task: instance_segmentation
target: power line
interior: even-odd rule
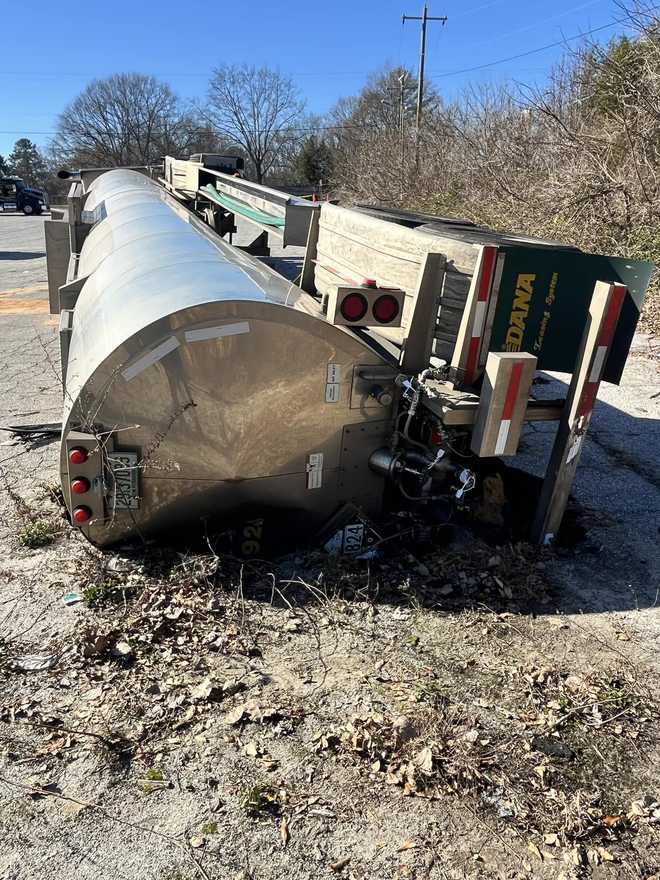
[[[592,34],[628,20],[627,18],[621,18],[604,25],[538,48],[526,52],[473,67],[428,75],[434,78],[450,76],[481,69],[537,53]],[[103,77],[100,73],[37,71],[32,70],[24,71],[0,71],[0,76],[35,77],[57,78],[62,77],[73,77],[97,79]],[[318,72],[303,71],[286,74],[292,77],[327,77],[331,76],[344,77],[361,77],[368,76],[370,72],[360,71],[328,71]],[[207,78],[213,72],[171,72],[155,71],[151,75],[158,77],[187,78]],[[461,18],[496,4],[499,0],[492,1],[461,13],[453,18]],[[649,9],[649,14],[660,10],[660,5]],[[481,44],[469,44],[463,48],[468,50]],[[502,39],[509,35],[498,35],[496,39]],[[576,9],[584,8],[579,5]],[[535,27],[537,23],[530,27]]]
[[[573,14],[587,8],[598,4],[602,4],[602,0],[586,0],[588,1],[545,18],[540,19],[524,26],[502,34],[497,34],[486,40],[470,44],[469,48],[471,49],[486,45],[492,45],[494,41],[499,42],[505,40],[523,33],[540,29],[541,26]]]
[[[559,46],[565,45],[565,43],[588,36],[614,26],[628,20],[625,18],[616,19],[607,24],[592,29],[534,49],[472,67],[459,69],[435,74],[429,74],[431,78],[436,79],[473,72],[532,55]]]

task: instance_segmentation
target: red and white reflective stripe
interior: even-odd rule
[[[399,288],[389,288],[379,287],[375,279],[367,278],[363,278],[360,282],[343,274],[338,270],[332,267],[323,264],[318,261],[315,261],[319,267],[337,276],[354,287],[364,287],[369,289],[395,290]]]
[[[611,285],[611,292],[606,312],[597,342],[596,350],[590,367],[587,381],[584,386],[577,410],[577,418],[590,416],[597,394],[605,362],[614,334],[627,288],[622,284],[616,283]]]
[[[517,361],[513,363],[503,408],[501,421],[495,448],[495,455],[502,454],[505,450],[513,414],[518,396],[523,368],[523,361]]]
[[[478,279],[477,300],[475,305],[470,340],[464,374],[464,384],[469,384],[474,380],[475,376],[479,351],[485,325],[489,294],[493,279],[497,253],[497,248],[492,246],[483,246],[482,251]]]

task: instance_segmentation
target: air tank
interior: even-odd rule
[[[100,174],[90,185],[84,201],[85,216],[95,221],[80,250],[76,277],[83,283],[68,322],[61,465],[63,493],[73,520],[95,544],[106,545],[132,535],[203,527],[208,520],[229,520],[259,546],[269,522],[296,540],[312,534],[345,503],[356,503],[366,512],[377,513],[382,503],[383,479],[368,468],[369,454],[383,444],[391,429],[391,408],[374,400],[360,373],[392,369],[394,362],[384,349],[344,328],[330,325],[317,301],[258,261],[220,239],[150,179],[134,171],[119,169]]]

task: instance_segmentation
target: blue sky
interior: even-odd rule
[[[418,22],[401,23],[401,13],[420,15],[423,0],[225,0],[221,3],[198,0],[131,0],[72,2],[68,0],[6,0],[0,5],[3,36],[0,58],[0,154],[6,155],[22,134],[45,147],[54,128],[57,114],[91,79],[119,72],[144,72],[162,77],[183,98],[203,97],[211,68],[222,62],[245,62],[270,65],[292,76],[308,100],[309,110],[320,114],[328,110],[338,98],[358,92],[367,75],[387,63],[404,63],[416,70],[419,39]],[[448,15],[447,25],[430,24],[427,45],[427,75],[449,99],[470,82],[542,82],[563,51],[560,46],[516,60],[465,73],[458,72],[540,47],[606,24],[623,16],[615,0],[430,0],[430,15]],[[624,29],[620,24],[593,35],[604,42]]]

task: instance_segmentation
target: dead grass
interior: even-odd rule
[[[0,726],[12,740],[13,751],[54,771],[82,752],[92,756],[100,773],[150,799],[174,795],[184,765],[203,775],[205,749],[219,749],[209,785],[211,811],[198,820],[194,846],[211,847],[240,821],[270,828],[282,848],[303,835],[312,818],[363,811],[385,802],[398,812],[401,798],[431,812],[455,804],[518,860],[572,859],[568,876],[609,861],[650,865],[648,845],[660,815],[652,795],[658,780],[652,769],[659,753],[657,703],[643,672],[615,652],[593,653],[570,624],[521,611],[542,606],[552,594],[544,556],[522,545],[491,548],[477,543],[462,551],[438,551],[421,561],[405,556],[370,564],[332,560],[316,555],[275,564],[216,555],[190,556],[159,552],[108,556],[88,551],[75,589],[87,598],[75,650],[67,655],[67,678],[76,685],[58,690],[58,670],[21,676],[9,668],[0,701]],[[54,689],[47,706],[32,696],[38,682]],[[30,653],[29,636],[9,652]],[[18,744],[29,734],[31,746],[25,750]],[[372,876],[353,867],[355,877]]]

